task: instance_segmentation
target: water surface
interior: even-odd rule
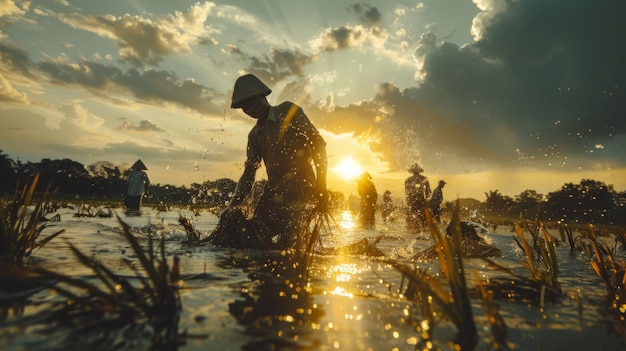
[[[400,294],[406,286],[400,274],[380,258],[340,255],[315,257],[306,287],[294,293],[290,286],[279,286],[249,275],[275,269],[272,260],[280,260],[280,254],[269,254],[252,250],[236,251],[210,246],[192,247],[183,243],[188,237],[177,221],[180,215],[190,218],[201,233],[208,234],[216,224],[218,217],[205,211],[197,215],[187,210],[158,211],[146,207],[140,216],[126,216],[119,210],[120,217],[131,226],[133,233],[144,241],[148,235],[164,236],[167,255],[181,257],[181,273],[185,275],[179,331],[186,331],[188,337],[178,350],[268,350],[274,347],[285,350],[414,350],[421,338],[415,326],[424,322],[418,307]],[[557,252],[560,268],[559,281],[566,295],[561,300],[546,305],[544,309],[520,302],[497,300],[508,328],[507,339],[511,348],[518,350],[626,350],[625,338],[607,334],[600,306],[605,293],[603,285],[591,268],[583,252],[571,252],[567,245],[558,245]],[[121,235],[121,227],[116,218],[75,217],[73,209],[60,209],[61,221],[52,225],[48,230],[66,229],[65,233],[34,254],[38,264],[71,275],[89,277],[94,273],[79,264],[67,248],[68,242],[121,274],[133,275],[121,259],[134,259],[131,247]],[[385,223],[380,217],[373,228],[360,228],[349,211],[335,213],[335,225],[321,237],[324,247],[336,247],[367,238],[372,241],[383,235],[377,245],[387,256],[437,274],[439,265],[433,261],[412,261],[407,258],[433,244],[427,234],[408,233],[403,219]],[[46,308],[46,302],[60,298],[47,290],[33,296],[21,315],[8,318],[0,330],[0,348],[7,350],[63,349],[67,331],[62,328],[44,332],[25,318]],[[514,234],[509,226],[498,226],[482,236],[504,253],[495,261],[524,275],[530,275],[522,263],[524,256],[513,239]],[[481,339],[476,350],[487,350],[492,339],[480,300],[472,300],[474,315]],[[449,322],[439,322],[433,328],[437,347],[449,351],[457,329]],[[475,271],[482,277],[503,276],[478,259],[468,259],[464,261],[468,275]],[[149,349],[149,345],[141,344],[136,349]],[[106,350],[108,345],[97,345],[98,349]],[[551,231],[557,238],[559,232]]]

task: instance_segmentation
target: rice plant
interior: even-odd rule
[[[626,335],[626,262],[623,258],[618,262],[615,257],[615,248],[611,249],[607,244],[598,242],[593,226],[589,225],[589,242],[583,245],[583,250],[590,260],[590,263],[594,271],[604,284],[607,293],[605,301],[609,314],[613,318],[612,330],[620,335]]]
[[[303,278],[308,277],[308,271],[312,262],[315,247],[319,242],[322,231],[330,231],[330,224],[333,220],[332,215],[327,206],[323,205],[318,205],[310,210],[304,218],[301,232],[296,235],[293,257],[293,264],[296,269],[296,275]]]
[[[388,262],[409,281],[409,290],[406,294],[407,298],[422,304],[427,304],[431,303],[436,306],[443,317],[451,321],[457,328],[458,332],[454,341],[455,347],[464,350],[472,350],[478,342],[478,335],[473,316],[468,290],[460,245],[461,239],[461,232],[458,215],[459,211],[459,201],[456,202],[457,207],[453,215],[452,222],[455,228],[452,232],[452,237],[450,241],[433,221],[429,212],[425,211],[428,226],[437,251],[440,268],[443,273],[448,286],[446,287],[435,278],[423,270],[414,270],[404,264],[394,261]]]
[[[151,343],[154,349],[174,349],[181,343],[178,331],[179,314],[181,307],[179,292],[179,259],[175,256],[171,267],[167,261],[162,237],[157,248],[152,239],[148,238],[148,248],[145,250],[131,232],[129,226],[117,217],[123,229],[122,234],[131,246],[138,263],[122,261],[135,273],[135,277],[126,277],[118,274],[93,258],[89,257],[68,242],[68,248],[83,266],[90,268],[94,273],[93,278],[75,277],[38,266],[18,267],[0,272],[0,280],[13,279],[48,288],[67,300],[55,304],[40,318],[39,322],[48,325],[51,330],[60,326],[70,327],[70,338],[82,338],[86,335],[92,335],[96,340],[104,335],[111,338],[106,342],[114,342],[111,348],[128,347],[127,342],[133,342],[102,331],[117,331],[125,334],[136,333],[136,339],[142,339],[147,335],[151,335]]]
[[[493,291],[497,296],[506,298],[537,302],[542,309],[546,300],[553,301],[563,296],[562,290],[558,281],[558,274],[559,270],[554,241],[543,224],[539,223],[539,230],[543,235],[543,240],[537,234],[533,244],[528,243],[525,238],[523,229],[516,223],[515,228],[518,237],[514,237],[518,245],[523,250],[526,259],[522,262],[530,270],[530,277],[523,276],[486,258],[482,258],[489,266],[507,274],[512,277],[491,277],[487,283],[488,289]]]
[[[50,203],[52,194],[49,185],[40,199],[35,199],[35,190],[39,177],[38,173],[31,182],[15,193],[13,199],[0,199],[0,265],[17,266],[24,266],[35,250],[40,248],[65,231],[61,229],[48,235],[44,238],[40,239],[42,232],[49,226],[42,222]]]
[[[572,229],[569,225],[559,222],[558,224],[559,232],[561,237],[561,241],[565,242],[566,238],[569,245],[571,251],[573,251],[577,250],[577,238],[575,238]]]

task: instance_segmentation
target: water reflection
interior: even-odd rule
[[[339,227],[344,230],[350,230],[355,228],[356,226],[352,213],[349,211],[344,211],[342,212],[341,213],[341,219],[339,223]]]
[[[244,327],[247,334],[252,336],[254,340],[243,346],[244,350],[293,350],[311,347],[322,342],[311,337],[312,330],[319,329],[319,320],[324,313],[323,309],[313,301],[311,287],[308,281],[302,277],[295,274],[294,266],[286,255],[273,255],[260,265],[251,265],[245,268],[250,270],[250,282],[238,287],[240,291],[240,298],[229,304],[229,312]]]

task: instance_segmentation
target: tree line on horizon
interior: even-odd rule
[[[477,209],[485,215],[525,219],[538,219],[546,221],[560,221],[565,223],[626,224],[626,192],[618,192],[610,185],[592,179],[582,179],[580,184],[566,183],[559,189],[545,195],[529,189],[513,197],[501,194],[497,189],[486,192],[484,201],[473,199],[460,199],[464,208]],[[121,165],[105,161],[100,161],[87,166],[69,159],[54,160],[45,158],[38,162],[23,162],[13,160],[0,149],[0,194],[12,194],[39,173],[37,191],[42,192],[50,185],[55,191],[55,197],[70,200],[95,200],[121,203],[127,188],[128,169]],[[214,207],[222,207],[228,202],[236,186],[236,181],[226,178],[193,183],[188,187],[156,183],[150,185],[144,203],[149,204],[178,205],[192,205]],[[340,205],[346,201],[342,192],[329,191],[331,201],[336,205]],[[253,189],[252,198],[258,197],[262,189],[263,181]],[[449,201],[444,204],[444,211],[453,211],[454,202]]]

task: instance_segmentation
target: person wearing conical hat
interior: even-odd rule
[[[443,194],[442,190],[446,183],[444,180],[439,180],[438,186],[434,189],[428,204],[432,217],[437,223],[441,223],[440,217],[441,211],[441,205],[443,201]]]
[[[232,95],[231,108],[241,108],[244,113],[256,120],[256,124],[248,134],[247,155],[243,173],[240,178],[228,207],[220,217],[220,221],[212,237],[224,237],[229,234],[220,234],[219,228],[231,227],[226,223],[235,211],[241,211],[240,207],[252,188],[258,170],[263,162],[268,179],[262,195],[249,222],[245,222],[246,229],[238,234],[242,238],[223,241],[217,240],[223,245],[260,248],[287,248],[293,245],[300,229],[299,224],[306,204],[316,202],[325,206],[327,200],[326,179],[327,166],[326,143],[316,128],[299,105],[286,101],[274,107],[267,102],[267,96],[273,91],[253,74],[244,74],[236,80]]]
[[[413,175],[405,179],[405,193],[407,204],[407,224],[410,229],[422,230],[425,226],[425,209],[427,205],[427,201],[431,194],[431,190],[428,178],[421,174],[425,170],[416,163],[407,170]]]
[[[143,162],[139,158],[130,168],[127,179],[128,187],[124,202],[126,209],[133,211],[138,211],[142,204],[142,199],[150,182],[149,178],[146,172],[147,168]]]
[[[381,204],[381,211],[382,217],[385,222],[394,220],[394,217],[392,215],[395,209],[392,198],[391,197],[391,191],[387,190],[384,191]]]
[[[370,227],[375,224],[375,216],[376,204],[378,196],[376,188],[373,182],[371,181],[372,177],[368,172],[364,172],[360,177],[357,185],[357,189],[360,196],[360,218],[362,226]]]

